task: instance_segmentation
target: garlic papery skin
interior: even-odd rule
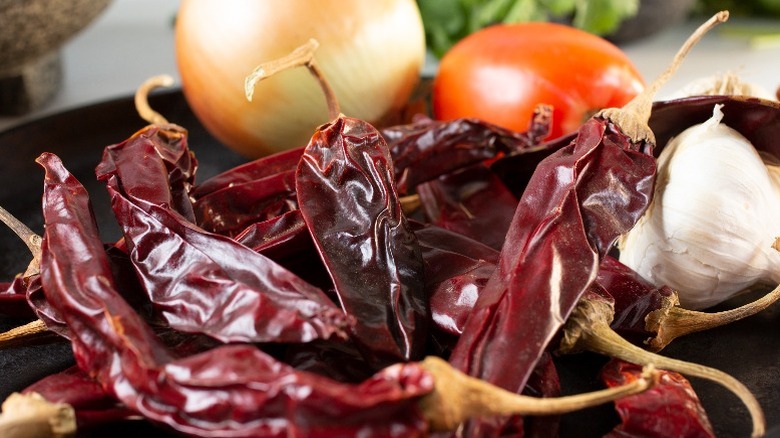
[[[653,202],[631,231],[619,239],[620,261],[656,285],[666,285],[678,291],[681,306],[691,309],[703,309],[724,301],[751,286],[762,283],[778,283],[780,279],[780,253],[772,247],[780,234],[780,190],[777,185],[776,166],[767,166],[750,142],[736,131],[720,122],[723,116],[721,105],[715,105],[712,118],[701,124],[691,127],[672,139],[659,156]]]

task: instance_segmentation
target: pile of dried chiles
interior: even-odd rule
[[[651,203],[658,150],[649,128],[637,131],[612,112],[597,113],[571,137],[545,143],[551,109],[541,105],[527,132],[518,133],[475,120],[436,121],[423,117],[404,125],[380,129],[332,110],[330,121],[316,129],[308,145],[251,161],[203,181],[197,181],[197,159],[189,148],[186,129],[160,118],[122,142],[106,147],[94,173],[105,185],[123,237],[114,243],[101,240],[86,191],[56,155],[44,152],[37,160],[45,171],[43,206],[45,233],[38,237],[20,224],[12,225],[30,246],[34,261],[0,293],[0,313],[30,316],[34,321],[14,332],[13,339],[45,336],[68,339],[77,365],[40,381],[5,401],[0,419],[0,431],[36,427],[57,429],[60,437],[105,424],[143,420],[189,436],[557,436],[560,414],[613,400],[620,417],[613,436],[713,436],[713,428],[686,375],[714,380],[740,396],[753,420],[753,435],[763,435],[764,421],[759,403],[740,382],[720,371],[667,358],[657,352],[686,329],[671,330],[689,315],[676,305],[673,289],[651,285],[611,255],[615,240],[630,229]],[[611,357],[600,374],[605,390],[566,397],[556,370],[557,357],[586,350]],[[650,314],[671,316],[655,325],[644,324]],[[759,111],[780,111],[756,100]],[[685,106],[712,107],[709,100]],[[721,96],[719,102],[745,102]]]

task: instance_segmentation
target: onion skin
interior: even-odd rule
[[[425,38],[419,11],[414,0],[373,0],[369,2],[358,0],[285,0],[281,2],[270,0],[183,0],[178,13],[175,33],[176,57],[184,96],[198,118],[212,135],[225,145],[250,158],[254,158],[306,144],[317,127],[328,121],[327,107],[320,87],[305,69],[291,70],[267,79],[257,86],[252,103],[247,100],[244,93],[244,79],[258,64],[282,57],[312,37],[320,42],[315,58],[335,92],[344,114],[381,126],[402,110],[419,81],[425,55]]]

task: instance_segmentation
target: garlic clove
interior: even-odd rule
[[[780,254],[773,247],[776,237],[780,236],[780,222],[774,220],[780,209],[780,191],[773,176],[749,141],[736,131],[720,122],[723,116],[720,105],[715,105],[712,119],[688,129],[670,141],[658,159],[658,171],[653,202],[636,226],[619,240],[620,261],[633,269],[646,279],[658,285],[664,284],[677,290],[683,307],[691,309],[702,309],[719,303],[755,284],[780,280],[776,267],[780,266]]]

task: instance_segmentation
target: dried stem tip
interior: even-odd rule
[[[330,120],[336,119],[340,114],[340,109],[338,101],[332,88],[326,79],[324,74],[315,61],[314,54],[319,45],[318,41],[314,39],[309,39],[306,43],[295,49],[287,55],[281,58],[264,63],[255,68],[245,79],[245,95],[248,100],[252,101],[255,87],[261,80],[269,78],[275,74],[295,67],[306,66],[318,82],[324,93],[329,113]]]
[[[164,87],[169,87],[174,84],[174,80],[171,76],[165,75],[158,75],[147,79],[136,91],[134,98],[136,109],[141,118],[151,124],[158,125],[166,125],[169,123],[166,118],[151,108],[148,101],[148,96],[153,89]]]
[[[2,222],[16,234],[27,246],[34,257],[38,257],[40,253],[41,241],[41,237],[35,233],[33,231],[4,208],[0,206],[0,222]]]
[[[643,92],[638,95],[622,108],[610,108],[600,111],[597,116],[610,120],[621,128],[626,135],[634,142],[644,141],[655,144],[655,136],[648,126],[653,101],[657,92],[676,71],[689,52],[707,32],[717,25],[727,20],[729,16],[728,11],[720,11],[703,24],[689,37],[678,51],[669,65]]]
[[[648,349],[655,352],[660,351],[675,339],[689,334],[722,326],[754,315],[764,310],[774,303],[780,300],[780,284],[775,289],[756,300],[735,308],[718,312],[702,312],[685,309],[679,306],[676,294],[672,295],[660,308],[649,313],[644,320],[647,331],[657,334],[646,341]]]
[[[2,403],[2,414],[0,414],[0,436],[7,438],[63,438],[76,436],[76,418],[74,409],[69,404],[59,403],[51,403],[36,393],[25,394],[13,393]]]
[[[602,404],[623,397],[639,393],[652,387],[659,380],[659,374],[651,365],[645,368],[639,380],[621,386],[579,395],[554,398],[538,398],[515,394],[484,381],[468,376],[453,368],[445,361],[436,357],[428,357],[421,363],[434,377],[434,390],[420,401],[421,407],[432,431],[453,431],[463,422],[474,417],[521,415],[545,415],[566,413]]]
[[[20,221],[4,208],[0,207],[0,222],[2,222],[22,240],[28,248],[32,255],[32,259],[23,275],[26,278],[39,273],[40,269],[41,246],[42,238]]]
[[[45,339],[53,335],[56,338],[60,338],[48,330],[44,322],[38,319],[24,325],[10,329],[10,330],[0,333],[0,350],[11,347],[23,345],[30,343],[32,341],[40,339]]]
[[[719,370],[712,368],[659,355],[643,349],[627,341],[610,328],[614,313],[614,308],[611,302],[594,294],[587,294],[580,301],[570,316],[564,328],[564,334],[558,351],[565,354],[581,351],[589,351],[620,359],[635,364],[652,364],[658,368],[708,380],[718,384],[729,390],[743,402],[751,417],[753,424],[752,437],[764,436],[766,422],[762,408],[751,391],[735,378]]]

